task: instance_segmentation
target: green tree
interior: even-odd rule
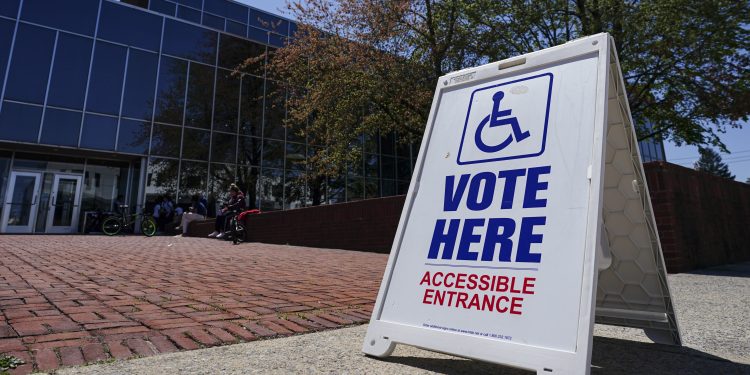
[[[437,78],[445,73],[553,46],[587,35],[608,31],[616,40],[632,113],[641,138],[670,139],[676,143],[725,148],[718,136],[728,127],[740,127],[750,114],[750,31],[747,25],[750,4],[746,1],[718,0],[656,0],[636,1],[614,0],[326,0],[294,1],[287,6],[301,24],[297,34],[286,47],[277,50],[269,57],[268,72],[271,78],[288,84],[289,92],[287,126],[321,146],[309,160],[320,174],[336,175],[344,172],[346,163],[360,159],[360,145],[368,137],[396,130],[404,142],[420,139],[425,124]]]
[[[694,169],[700,171],[707,172],[720,177],[728,178],[733,180],[736,177],[730,173],[728,165],[723,162],[721,157],[715,150],[708,148],[699,148],[700,159],[694,164]]]

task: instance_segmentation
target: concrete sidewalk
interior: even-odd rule
[[[592,374],[750,374],[750,262],[686,274],[669,275],[685,344],[684,348],[652,344],[639,330],[597,325],[594,342]],[[235,374],[258,373],[326,373],[420,374],[431,373],[469,374],[524,374],[529,372],[425,351],[399,344],[393,356],[383,361],[366,357],[360,351],[366,325],[342,329],[269,340],[157,356],[97,365],[59,370],[58,374]]]

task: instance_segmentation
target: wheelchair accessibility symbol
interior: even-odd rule
[[[511,117],[511,109],[501,110],[500,105],[504,95],[504,91],[498,91],[492,97],[493,103],[492,112],[483,119],[477,128],[475,135],[476,146],[482,151],[489,153],[497,152],[505,148],[515,139],[516,143],[522,141],[530,136],[529,131],[522,131],[519,123],[516,117]],[[508,125],[512,127],[512,134],[508,135],[505,140],[496,145],[487,145],[482,139],[482,133],[488,123],[490,128]]]
[[[460,165],[533,157],[543,155],[545,147],[552,89],[553,76],[551,72],[538,75],[490,85],[476,89],[471,92],[460,146],[456,162]]]

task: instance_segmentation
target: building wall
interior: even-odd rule
[[[683,272],[688,270],[744,261],[750,261],[750,185],[722,178],[666,162],[653,162],[644,165],[666,264],[669,272]]]
[[[58,148],[148,159],[145,186],[146,202],[154,202],[159,195],[169,193],[180,203],[188,204],[192,194],[207,194],[210,201],[221,199],[233,181],[247,193],[249,205],[269,211],[393,195],[406,192],[416,154],[410,145],[399,145],[394,133],[371,138],[359,137],[364,157],[345,177],[308,183],[301,178],[307,157],[319,147],[281,124],[286,116],[285,96],[271,96],[278,84],[265,78],[265,62],[261,60],[233,72],[246,58],[255,57],[282,45],[297,30],[294,23],[229,0],[162,0],[117,2],[108,0],[1,0],[0,5],[0,149],[19,150],[25,145],[48,146],[50,155]]]

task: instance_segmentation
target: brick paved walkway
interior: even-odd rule
[[[24,373],[111,359],[122,359],[294,334],[344,326],[368,321],[387,259],[386,255],[347,251],[258,244],[245,244],[234,246],[227,242],[200,238],[71,236],[0,236],[0,353],[8,353],[24,360],[28,363],[14,372]]]

